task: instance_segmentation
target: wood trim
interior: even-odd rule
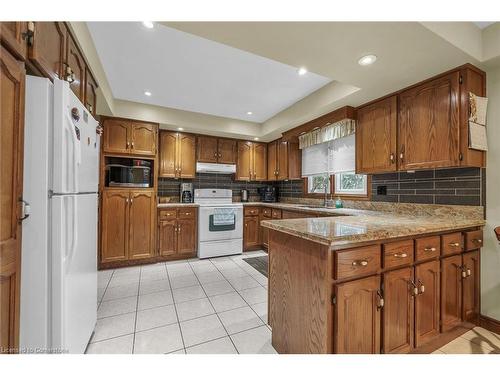
[[[330,179],[330,190],[328,194],[334,199],[338,197],[339,198],[347,200],[371,200],[371,182],[372,176],[367,174],[367,194],[356,195],[354,194],[335,194],[334,190],[335,182],[335,176],[331,174]],[[303,191],[302,198],[315,198],[320,199],[324,198],[324,193],[308,193],[308,177],[302,178],[303,182]]]
[[[484,315],[480,315],[479,320],[479,326],[497,334],[500,334],[500,321],[490,317]]]

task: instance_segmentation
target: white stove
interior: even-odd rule
[[[194,203],[199,204],[198,243],[198,258],[205,258],[241,254],[243,250],[243,205],[240,203],[232,203],[232,190],[228,189],[195,189],[194,194]]]

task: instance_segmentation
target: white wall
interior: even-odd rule
[[[487,224],[484,230],[485,240],[485,245],[481,253],[481,314],[500,320],[500,245],[495,236],[493,230],[496,226],[500,226],[500,114],[500,66],[487,71],[487,94],[489,99],[488,108],[487,124],[488,128],[488,144],[486,182],[486,216]]]

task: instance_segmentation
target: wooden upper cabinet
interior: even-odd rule
[[[398,158],[399,168],[403,170],[456,166],[460,165],[459,148],[460,135],[459,118],[459,85],[460,75],[457,71],[402,92],[400,96],[398,150]]]
[[[72,36],[68,33],[67,41],[66,56],[66,68],[65,77],[68,82],[70,82],[70,87],[77,97],[82,101],[84,101],[85,82],[85,73],[86,65],[83,56],[78,47],[75,41]]]
[[[268,180],[276,180],[301,179],[301,155],[298,143],[293,143],[279,139],[268,144],[267,164],[268,174]]]
[[[19,61],[2,46],[0,46],[0,87],[1,91],[0,100],[0,165],[1,169],[0,190],[0,200],[1,204],[0,215],[0,351],[14,350],[18,348],[19,340],[19,319],[21,267],[21,242],[22,228],[21,223],[18,219],[22,216],[20,200],[23,192],[23,145],[25,82],[25,64]]]
[[[199,162],[214,163],[218,163],[218,141],[216,137],[199,136],[198,138],[197,149],[198,153],[197,160]]]
[[[178,162],[179,172],[178,177],[185,178],[194,178],[196,175],[196,139],[194,135],[182,133],[178,133]]]
[[[85,75],[85,99],[84,103],[89,112],[94,116],[96,115],[96,96],[97,84],[92,74],[88,68],[86,68]]]
[[[427,342],[439,334],[439,319],[440,315],[439,311],[440,293],[440,268],[439,261],[435,260],[415,266],[415,279],[417,286],[421,292],[415,297],[415,346],[418,347]],[[425,290],[422,292],[422,285]]]
[[[16,58],[23,60],[25,59],[27,50],[27,43],[26,36],[27,26],[27,22],[0,22],[0,33],[1,41]]]
[[[142,155],[149,155],[153,156],[156,154],[157,130],[157,126],[153,124],[145,123],[135,122],[131,124],[131,131],[130,152],[135,154]]]
[[[465,275],[463,279],[463,315],[462,313],[463,320],[469,321],[477,324],[477,321],[479,316],[480,284],[480,250],[473,251],[463,254],[463,264]]]
[[[248,181],[252,180],[252,154],[253,146],[252,142],[244,141],[238,141],[238,151],[236,173],[236,180],[244,180]]]
[[[413,267],[409,267],[384,273],[384,300],[385,302],[382,314],[383,326],[383,349],[384,353],[407,353],[413,348],[414,316],[414,297],[411,292],[410,280],[413,280]]]
[[[285,180],[289,178],[288,168],[289,164],[289,155],[288,151],[289,143],[285,141],[280,140],[279,142],[278,140],[276,160],[277,168],[277,180]]]
[[[442,332],[446,331],[454,327],[460,323],[462,318],[462,255],[456,255],[442,259],[441,264],[441,310]]]
[[[225,164],[236,164],[237,154],[236,150],[237,146],[237,141],[232,139],[219,138],[218,141],[218,162]]]
[[[154,255],[155,251],[154,239],[155,217],[156,212],[155,197],[153,191],[132,191],[130,195],[129,229],[128,233],[129,237],[129,247],[128,251],[129,259],[137,259],[148,258]]]
[[[267,145],[263,143],[253,143],[253,180],[258,181],[263,181],[267,180]]]
[[[177,177],[177,137],[177,133],[173,132],[165,131],[161,131],[160,134],[159,170],[159,177]]]
[[[397,170],[396,158],[397,106],[397,96],[393,96],[358,109],[357,113],[356,136],[356,173],[387,172]]]
[[[380,299],[379,294],[380,280],[380,276],[373,276],[354,281],[336,285],[335,288],[336,304],[335,321],[334,326],[336,330],[335,343],[336,353],[341,354],[375,354],[380,353],[380,308],[378,307]]]
[[[29,61],[39,70],[41,74],[52,79],[56,78],[65,80],[64,64],[67,58],[66,52],[68,35],[67,29],[63,22],[35,22],[35,32],[32,39],[32,44],[29,48]]]
[[[278,169],[277,161],[278,157],[278,140],[271,142],[268,145],[268,163],[267,167],[268,175],[268,180],[275,180],[279,177],[277,177]]]
[[[124,260],[128,259],[129,225],[129,190],[105,190],[102,197],[101,232],[101,263]]]
[[[129,147],[130,143],[129,141],[131,129],[127,121],[119,119],[105,119],[103,123],[104,133],[103,148],[105,152],[114,153],[129,153]]]

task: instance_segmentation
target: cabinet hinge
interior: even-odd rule
[[[463,84],[463,78],[461,74],[459,77],[459,84]]]
[[[332,295],[332,304],[335,305],[336,303],[336,295]]]
[[[33,21],[29,21],[28,23],[27,21],[27,30],[21,34],[23,40],[26,40],[28,46],[32,46],[33,42],[33,38],[35,31],[35,24]]]
[[[463,159],[463,155],[460,151],[459,156],[459,160],[462,161]]]

